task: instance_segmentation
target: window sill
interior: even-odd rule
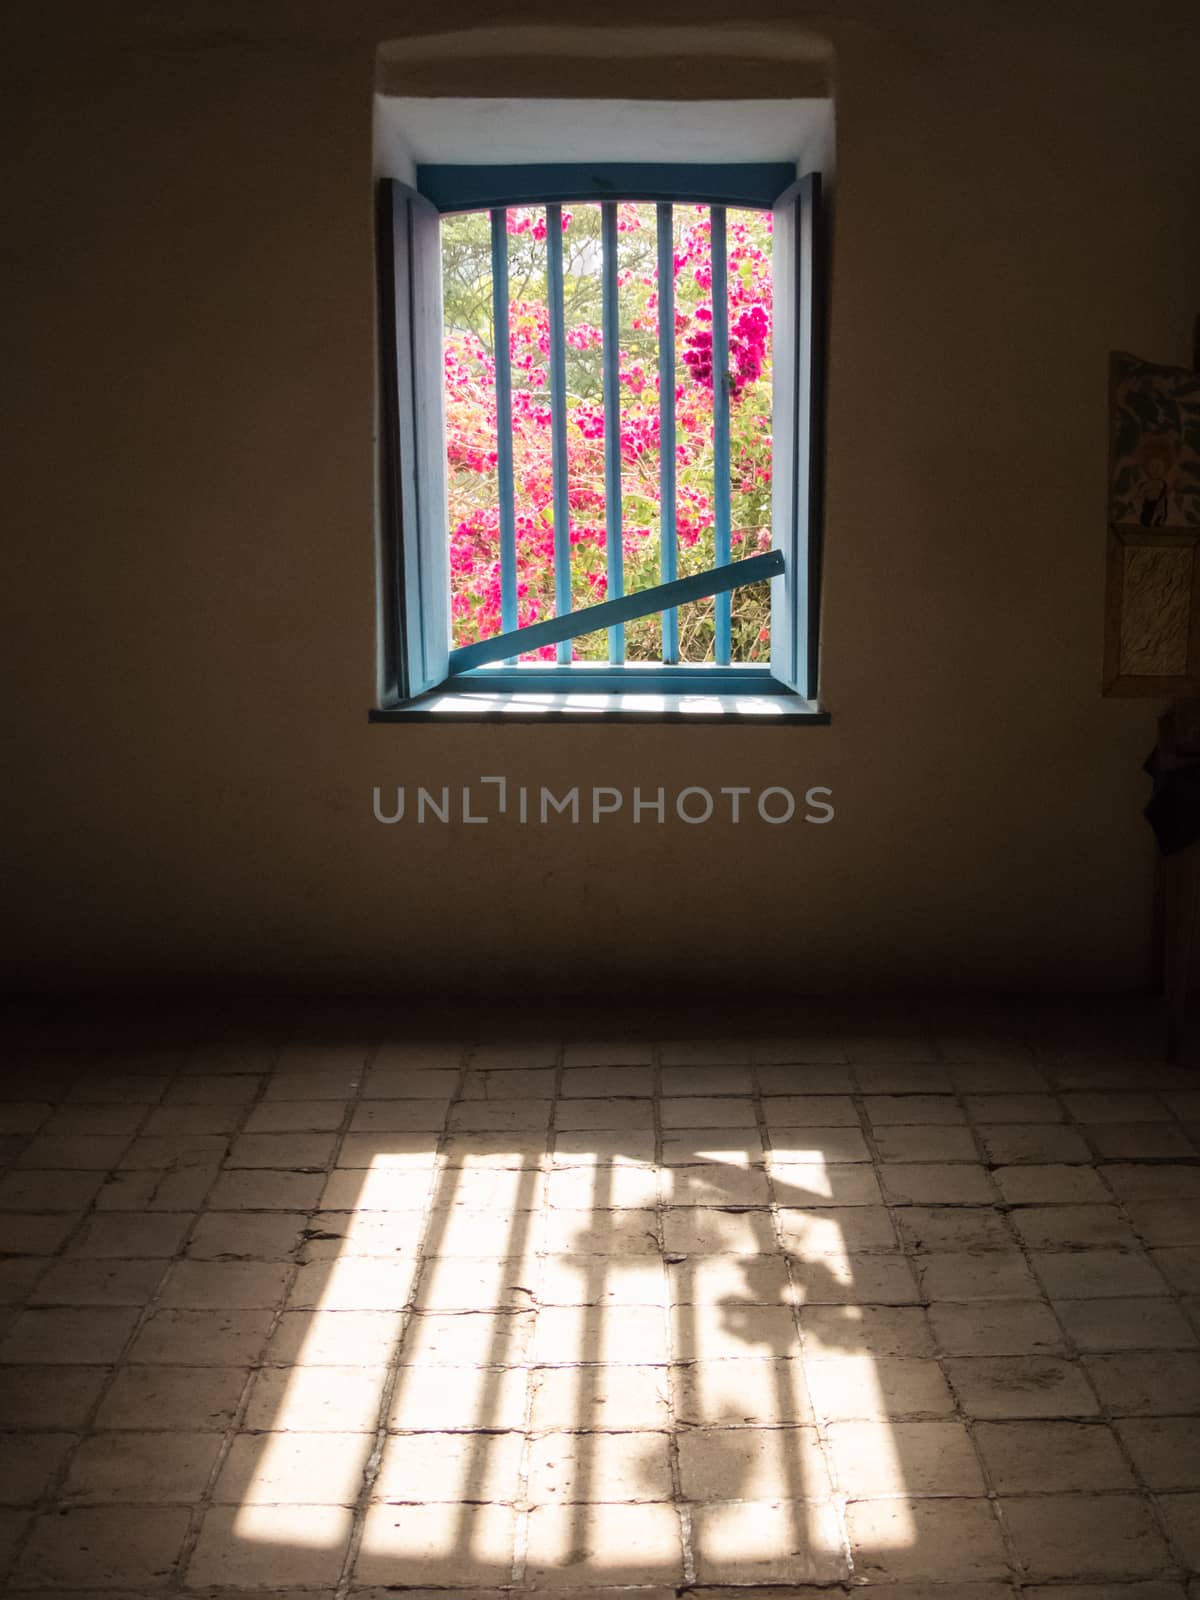
[[[465,723],[488,722],[531,723],[595,723],[604,721],[658,723],[770,725],[805,723],[826,726],[831,715],[812,701],[790,693],[714,692],[673,693],[560,691],[448,690],[444,686],[395,708],[371,710],[369,720],[374,723]]]

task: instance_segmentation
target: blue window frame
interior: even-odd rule
[[[822,259],[819,175],[801,177],[789,163],[707,165],[622,163],[609,165],[419,166],[416,189],[389,178],[378,185],[378,265],[381,348],[382,592],[383,710],[394,708],[451,682],[458,688],[779,694],[816,699],[820,530]],[[756,206],[773,212],[772,549],[747,559],[730,558],[729,381],[714,386],[714,567],[681,579],[676,574],[674,454],[661,452],[661,583],[628,596],[623,593],[618,409],[616,255],[617,204],[628,200],[657,207],[661,432],[672,436],[675,385],[672,288],[672,206],[681,203],[711,207],[713,276],[713,370],[728,369],[725,215],[728,206]],[[508,325],[507,207],[546,206],[556,616],[518,629],[511,430],[498,427],[497,466],[502,631],[494,638],[455,649],[451,634],[442,346],[441,214],[490,210],[493,308],[496,327]],[[572,611],[567,509],[565,352],[561,206],[578,201],[600,202],[605,452],[605,519],[609,599]],[[730,660],[730,596],[735,587],[768,579],[771,583],[771,665],[735,664]],[[679,663],[677,607],[715,595],[715,663]],[[623,624],[654,613],[662,616],[662,663],[625,662]],[[609,663],[571,662],[570,639],[608,629]],[[506,342],[497,340],[495,382],[498,416],[510,415],[511,383]],[[517,665],[517,655],[546,644],[555,646],[555,664]]]

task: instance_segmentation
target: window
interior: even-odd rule
[[[816,690],[820,477],[820,178],[787,162],[416,163],[414,184],[383,178],[378,195],[382,407],[384,716],[431,692],[570,694],[779,696],[810,703]]]

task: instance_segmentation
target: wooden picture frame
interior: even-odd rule
[[[1200,696],[1200,372],[1180,367],[1156,366],[1122,352],[1110,357],[1108,534],[1103,693],[1110,696],[1161,698]]]

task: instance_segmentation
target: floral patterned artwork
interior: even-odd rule
[[[1113,527],[1164,528],[1200,528],[1200,372],[1148,363],[1121,352],[1111,358],[1112,405],[1111,410],[1112,441],[1109,522]]]

